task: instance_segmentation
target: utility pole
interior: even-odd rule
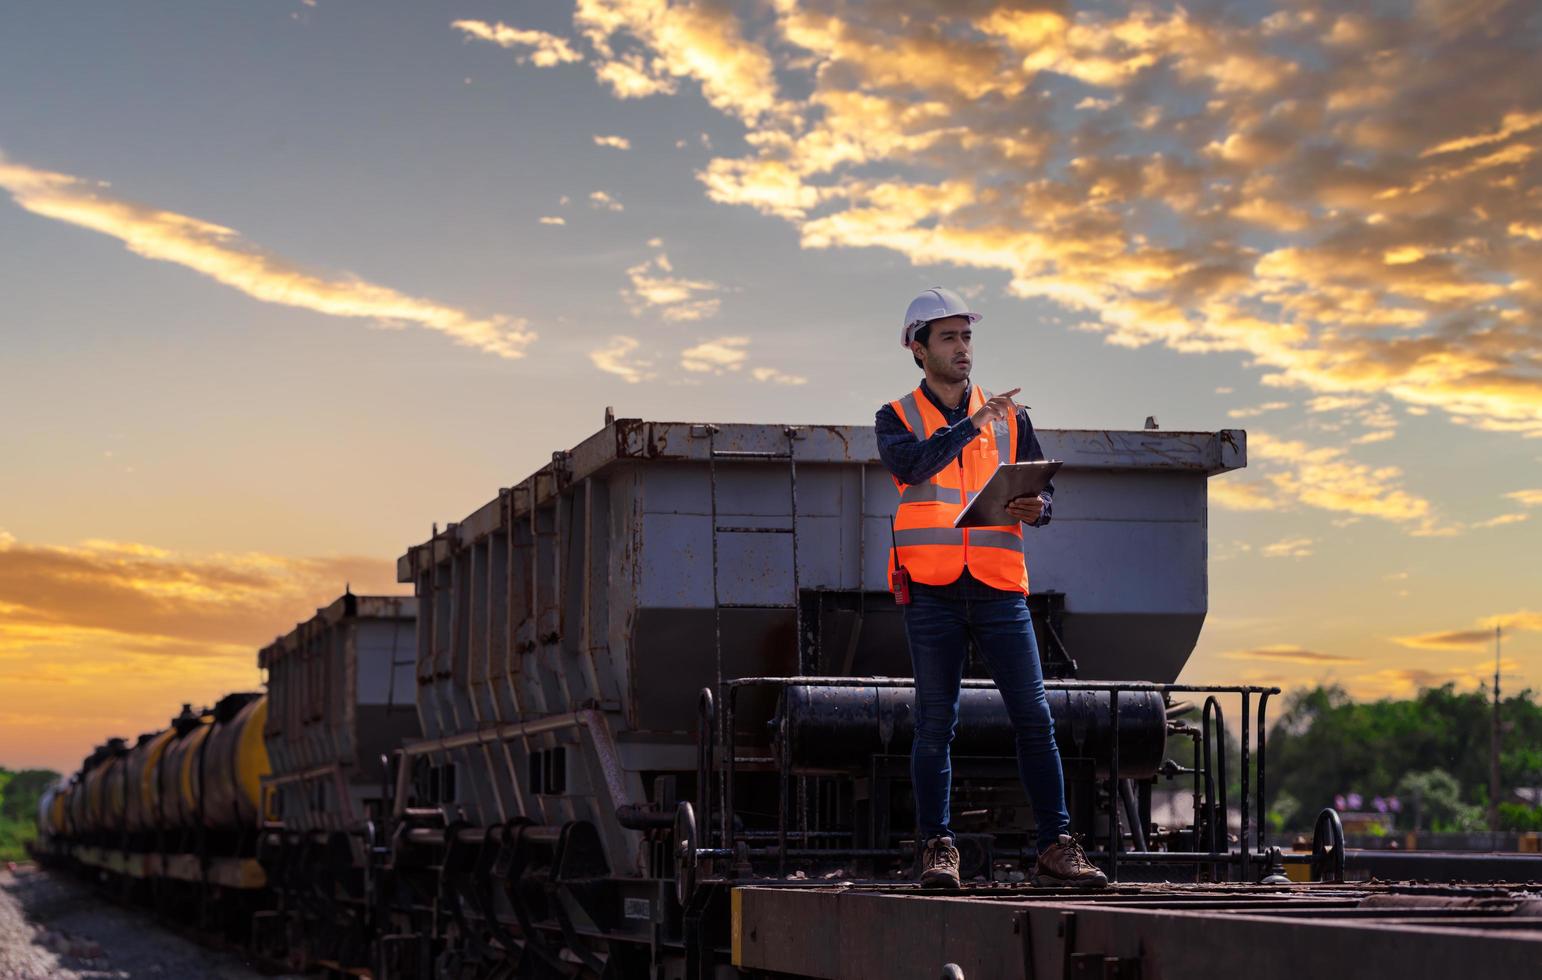
[[[1495,625],[1495,659],[1491,737],[1489,801],[1488,810],[1488,824],[1491,832],[1498,832],[1500,828],[1499,812],[1500,792],[1500,749],[1501,735],[1500,712],[1500,657],[1502,626]]]

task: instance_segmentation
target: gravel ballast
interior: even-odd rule
[[[96,896],[85,882],[62,873],[19,864],[14,870],[0,866],[0,980],[179,980],[197,978],[220,980],[275,980],[244,964],[238,955],[201,946],[171,932],[138,910],[115,906]]]

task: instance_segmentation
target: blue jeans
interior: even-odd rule
[[[951,835],[949,805],[951,777],[950,746],[957,724],[959,693],[967,652],[967,640],[972,638],[1002,696],[1014,730],[1019,774],[1036,818],[1038,845],[1041,851],[1069,829],[1062,768],[1025,595],[987,587],[967,573],[948,586],[914,585],[905,616],[915,683],[915,734],[911,762],[920,841]]]

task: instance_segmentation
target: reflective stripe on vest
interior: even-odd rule
[[[958,491],[951,488],[944,488],[933,482],[929,481],[922,484],[905,486],[901,493],[901,503],[936,501],[958,502]]]
[[[1020,532],[1015,533],[987,528],[977,528],[969,530],[969,545],[971,549],[978,548],[993,548],[1004,549],[1014,552],[1018,555],[1022,555],[1022,536]]]
[[[930,527],[898,530],[894,532],[895,542],[900,548],[925,545],[954,545],[962,547],[964,540],[964,531],[956,528]]]
[[[966,568],[980,581],[999,589],[1028,592],[1028,581],[1022,551],[1021,525],[963,529],[951,526],[966,502],[974,498],[1001,460],[1016,457],[1016,419],[998,420],[968,444],[957,457],[927,481],[911,486],[896,481],[901,501],[895,515],[894,542],[899,554],[890,554],[891,570],[896,559],[907,568],[914,582],[941,586],[956,581]],[[948,423],[919,387],[891,404],[904,425],[922,441]],[[973,415],[992,395],[977,386],[971,389],[968,410]]]
[[[928,545],[950,545],[963,547],[965,530],[948,527],[924,527],[900,530],[896,529],[894,533],[895,541],[901,548]],[[1019,534],[985,528],[973,528],[968,531],[970,548],[997,548],[1010,550],[1021,554],[1022,540]]]
[[[902,419],[910,430],[917,435],[917,439],[924,439],[927,431],[917,400],[919,389],[899,399],[900,412]]]

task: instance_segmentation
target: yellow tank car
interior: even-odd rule
[[[89,823],[87,812],[87,796],[85,782],[85,773],[77,775],[77,780],[73,786],[69,803],[69,822],[72,836],[78,836],[86,833]]]
[[[103,783],[103,800],[102,829],[114,835],[121,834],[125,828],[126,804],[126,775],[128,768],[128,755],[126,751],[122,754],[117,756],[108,764]]]
[[[55,838],[63,836],[59,816],[68,784],[66,780],[61,778],[48,787],[39,799],[37,820],[40,844],[47,846]]]
[[[82,800],[77,812],[78,818],[78,830],[87,834],[95,832],[100,825],[100,784],[106,762],[105,758],[84,772],[82,783]]]
[[[125,827],[132,832],[146,832],[156,830],[161,825],[159,789],[156,779],[161,760],[176,734],[175,729],[168,729],[142,737],[127,757],[124,777],[126,798]]]
[[[62,782],[50,808],[49,824],[50,832],[57,837],[66,838],[71,834],[70,816],[71,818],[70,803],[74,788],[73,779]]]
[[[267,720],[268,700],[267,695],[235,694],[222,699],[215,709],[216,720],[205,745],[202,772],[202,820],[209,828],[257,827],[263,815],[261,780],[272,771],[262,734]]]
[[[200,747],[207,736],[212,722],[212,715],[196,715],[188,711],[174,723],[173,732],[178,733],[163,752],[157,776],[158,790],[158,810],[162,828],[170,829],[188,828],[194,825],[197,818],[196,798],[193,794],[193,784]]]
[[[121,763],[121,756],[126,752],[126,742],[120,738],[114,738],[96,750],[88,760],[84,782],[85,795],[82,830],[89,833],[98,833],[111,830],[113,826],[109,822],[109,777],[114,766]]]

